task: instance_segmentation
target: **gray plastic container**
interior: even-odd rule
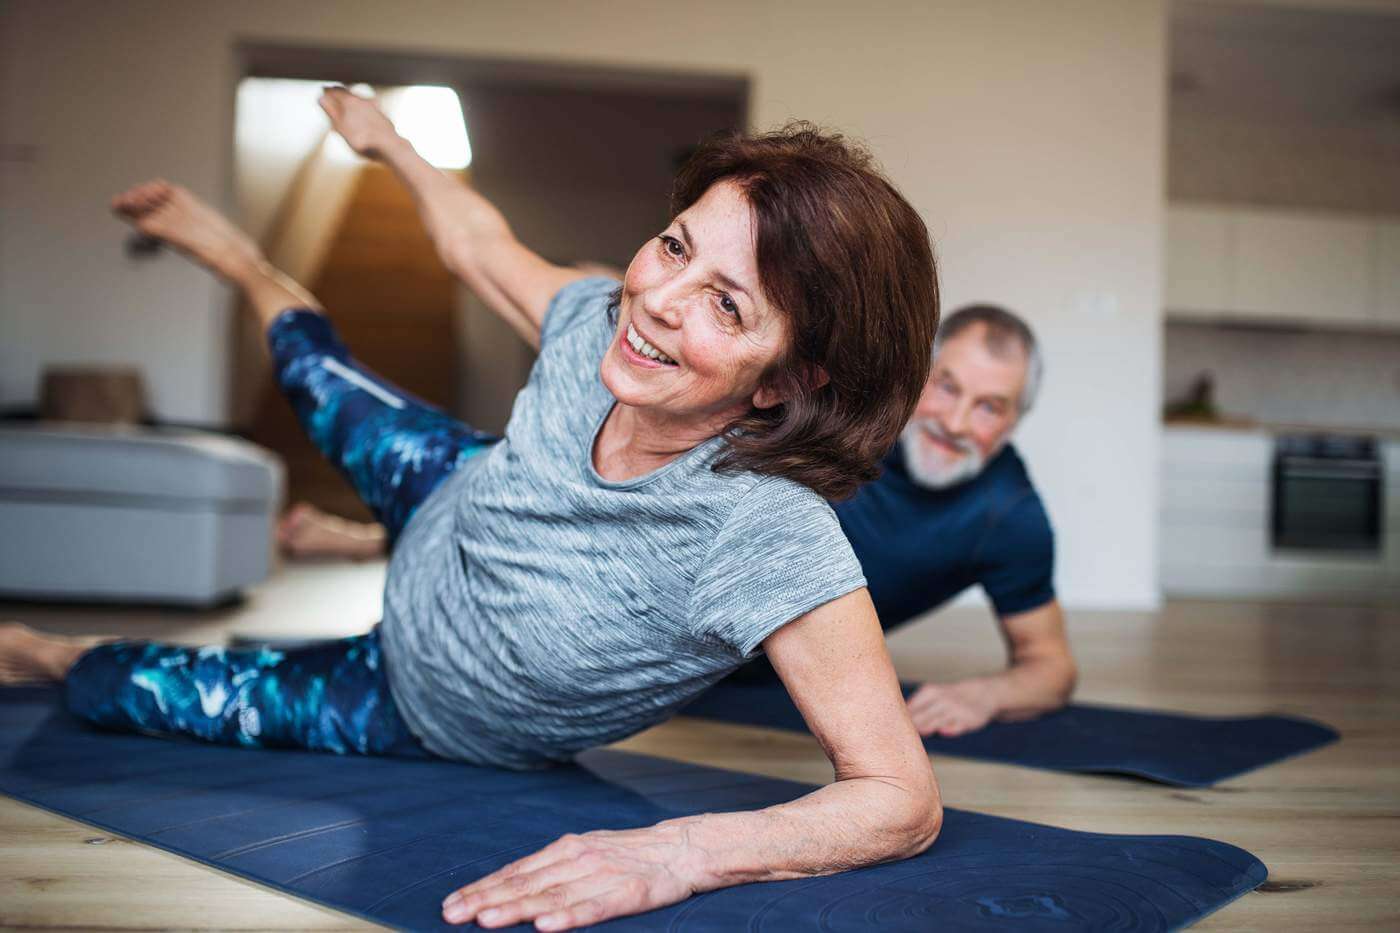
[[[203,606],[221,602],[268,575],[272,558],[274,518],[281,503],[284,482],[281,461],[269,451],[237,439],[195,430],[43,423],[0,427],[0,595],[21,599],[168,603]]]

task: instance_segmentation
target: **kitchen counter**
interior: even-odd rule
[[[1400,442],[1400,426],[1354,425],[1326,425],[1260,421],[1252,419],[1226,416],[1220,419],[1169,418],[1163,421],[1164,428],[1173,429],[1181,428],[1261,434],[1271,436],[1282,434],[1325,434],[1370,435],[1387,442]]]

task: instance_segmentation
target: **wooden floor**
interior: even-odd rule
[[[1066,775],[938,757],[935,766],[948,805],[1088,831],[1192,834],[1228,841],[1258,855],[1270,868],[1270,882],[1199,924],[1205,930],[1400,930],[1400,610],[1174,602],[1159,613],[1075,613],[1070,628],[1082,670],[1080,699],[1224,715],[1277,711],[1314,717],[1341,729],[1343,742],[1205,790],[1182,790],[1108,777]],[[365,923],[0,797],[0,927],[7,929],[366,929]],[[206,613],[56,608],[0,604],[0,615],[64,633],[108,631],[194,642],[215,642],[232,633],[334,635],[364,631],[377,617],[383,565],[302,565],[281,571],[239,606]],[[831,774],[815,742],[803,737],[677,719],[621,744],[629,750],[811,782],[826,782]],[[984,611],[951,609],[894,635],[890,647],[904,676],[950,678],[999,666],[1001,645]]]

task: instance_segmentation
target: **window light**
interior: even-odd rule
[[[459,99],[455,91],[448,87],[419,85],[402,88],[385,95],[385,109],[399,133],[406,138],[426,161],[441,169],[463,169],[470,165],[472,154]]]
[[[459,97],[453,89],[443,86],[420,85],[386,88],[378,98],[379,104],[396,128],[428,162],[439,168],[457,170],[469,167],[472,155]],[[287,125],[276,124],[272,131],[293,139],[289,127],[300,126],[300,121],[320,119],[315,103],[326,85],[333,82],[290,79],[246,78],[239,85],[238,104],[240,111],[256,109],[273,114]],[[335,163],[348,164],[360,160],[337,133],[328,133],[323,142],[323,154]],[[353,84],[348,89],[360,97],[375,98],[374,90],[367,84]],[[276,145],[276,141],[239,139],[240,144]],[[258,125],[262,133],[271,125],[265,117]]]

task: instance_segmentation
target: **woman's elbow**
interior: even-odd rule
[[[941,831],[943,820],[943,809],[941,803],[935,799],[928,802],[913,816],[903,834],[905,840],[896,858],[908,858],[921,854],[932,845]]]
[[[908,858],[922,853],[932,845],[941,831],[944,812],[936,782],[930,772],[926,782],[920,782],[918,790],[911,793],[900,831],[901,845],[897,858]]]

